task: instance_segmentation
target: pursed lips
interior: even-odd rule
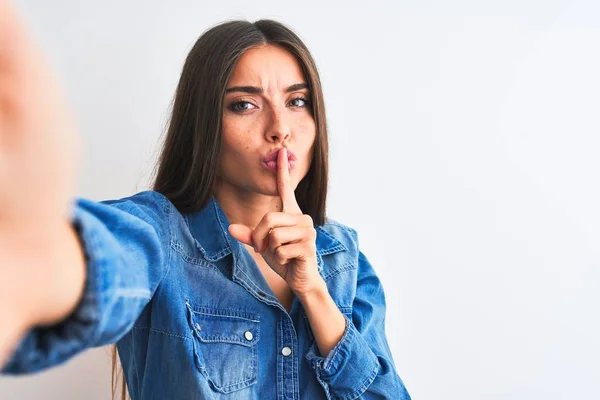
[[[263,163],[268,169],[273,170],[277,170],[277,161],[279,152],[283,148],[279,148],[272,151],[266,156],[263,159]],[[291,150],[287,149],[288,155],[288,159],[289,169],[291,170],[294,166],[296,159],[295,155]]]

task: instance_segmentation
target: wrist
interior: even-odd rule
[[[20,228],[6,229],[6,225],[0,227],[0,300],[2,316],[6,316],[18,329],[26,331],[38,325],[51,325],[66,317],[75,307],[82,293],[85,279],[85,266],[78,236],[70,222],[63,222],[55,224],[42,224],[41,229],[31,228],[26,229],[24,223]]]
[[[307,306],[321,302],[326,299],[329,295],[328,289],[326,283],[320,275],[312,288],[304,292],[295,294],[305,309]]]
[[[28,273],[21,273],[20,269],[21,265],[17,250],[14,245],[12,235],[6,230],[0,228],[0,322],[0,366],[1,367],[16,347],[19,341],[33,325],[32,311],[35,303],[28,294],[30,289],[26,284]]]
[[[4,301],[4,298],[0,298],[0,319],[2,323],[0,326],[0,370],[9,357],[10,355],[18,345],[19,342],[30,328],[26,322],[26,319],[21,315],[15,312],[14,308],[10,307],[10,303]]]
[[[86,261],[79,235],[72,223],[68,222],[56,226],[55,236],[46,247],[45,257],[41,266],[49,270],[46,276],[47,281],[40,280],[36,285],[44,288],[39,299],[44,307],[39,307],[42,312],[36,315],[36,325],[53,325],[68,317],[75,309],[79,303],[83,294],[86,278]]]
[[[9,332],[24,331],[33,326],[32,312],[35,308],[36,303],[35,299],[39,288],[31,286],[28,282],[34,276],[30,269],[32,254],[37,253],[27,246],[23,246],[23,241],[19,232],[2,226],[0,230],[0,318],[2,322],[2,333],[4,337],[14,335]]]

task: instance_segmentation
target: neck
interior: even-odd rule
[[[270,196],[247,191],[230,185],[220,184],[214,187],[213,193],[215,197],[230,223],[242,224],[254,230],[267,212],[279,212],[283,209],[280,196]]]

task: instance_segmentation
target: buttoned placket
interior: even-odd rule
[[[279,312],[279,316],[277,324],[277,341],[276,346],[277,374],[276,378],[277,386],[277,399],[285,400],[289,399],[294,400],[299,400],[299,361],[297,333],[291,315],[296,312],[299,304],[295,297],[290,314],[286,310],[275,296],[260,289],[258,284],[245,274],[241,274],[235,273],[239,271],[237,263],[243,262],[250,263],[254,263],[253,268],[259,268],[252,256],[240,245],[233,253],[233,276],[233,281],[237,283],[245,289],[251,295],[263,303],[277,308]]]

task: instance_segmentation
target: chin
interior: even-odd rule
[[[279,193],[276,184],[271,187],[271,186],[265,186],[258,188],[260,190],[256,191],[261,195],[274,197],[279,196]]]

